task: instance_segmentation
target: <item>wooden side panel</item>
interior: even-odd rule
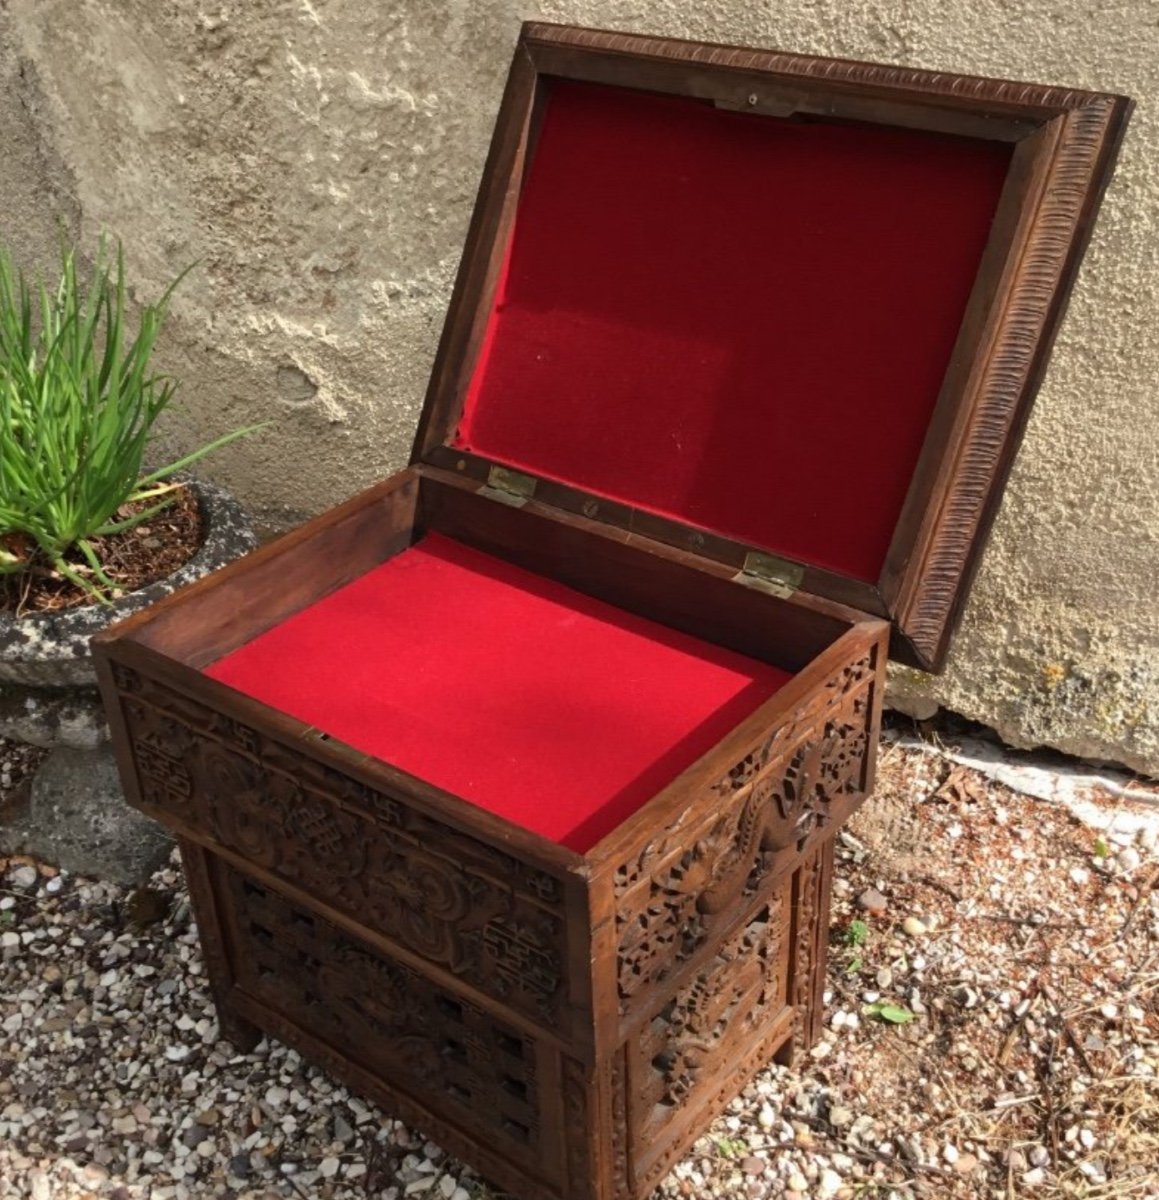
[[[812,691],[787,721],[766,732],[749,753],[726,766],[712,785],[660,833],[651,832],[615,866],[616,987],[622,1031],[627,1034],[653,1015],[665,998],[713,956],[740,918],[767,903],[771,893],[837,829],[864,799],[870,779],[871,749],[877,735],[878,710],[874,687],[884,663],[884,625],[877,637]]]
[[[418,482],[414,472],[404,471],[169,597],[97,636],[100,644],[128,637],[194,668],[207,665],[408,547],[413,538]]]
[[[747,1074],[761,1066],[773,1050],[793,1026],[793,1011],[788,1006],[788,977],[790,954],[790,875],[784,875],[763,903],[693,976],[666,999],[661,1011],[628,1039],[627,1104],[633,1176],[638,1190],[655,1186],[667,1170],[674,1149],[699,1135],[717,1108],[718,1097],[731,1098],[739,1063]]]
[[[259,731],[115,662],[110,672],[123,719],[134,798],[140,809],[197,843],[317,909],[334,922],[384,946],[408,964],[468,993],[482,1006],[509,1010],[513,1018],[546,1030],[551,1038],[579,1041],[577,1052],[585,1056],[590,1016],[587,981],[573,987],[568,978],[570,964],[585,957],[570,948],[565,893],[578,903],[565,871],[556,875],[434,820],[400,794],[380,791],[319,763]],[[570,923],[578,935],[583,921]]]
[[[199,850],[199,902],[211,904],[223,920],[217,934],[228,948],[231,988],[227,997],[230,1013],[300,1049],[310,1059],[432,1136],[529,1200],[562,1200],[565,1123],[556,1051],[551,1046],[415,972],[217,857]]]
[[[236,986],[249,997],[334,1047],[357,1051],[363,1065],[401,1094],[434,1109],[478,1141],[488,1141],[509,1160],[558,1187],[560,1183],[562,1113],[549,1120],[559,1089],[552,1081],[553,1048],[326,921],[306,907],[292,903],[278,891],[211,857],[210,867],[229,925],[236,962]]]

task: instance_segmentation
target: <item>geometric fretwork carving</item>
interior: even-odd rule
[[[523,1034],[402,965],[380,956],[324,920],[235,871],[217,865],[216,872],[239,920],[237,981],[243,990],[313,1035],[340,1046],[357,1047],[359,1060],[419,1102],[461,1112],[470,1125],[483,1125],[516,1156],[534,1158],[541,1135],[534,1042]]]
[[[273,739],[120,666],[117,679],[144,807],[180,824],[193,836],[206,838],[433,963],[450,971],[543,1024],[555,1027],[567,1011],[561,979],[566,953],[561,883],[556,878],[436,820]]]

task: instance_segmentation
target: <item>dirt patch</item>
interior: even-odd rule
[[[180,487],[166,507],[138,526],[120,533],[90,539],[97,558],[106,574],[118,585],[114,596],[134,591],[173,574],[197,552],[204,538],[203,522],[197,498],[189,488]],[[94,603],[92,595],[47,566],[34,566],[18,575],[0,575],[0,614],[26,615]],[[84,577],[92,578],[92,570],[78,549],[66,555],[67,564]],[[152,502],[142,501],[124,507],[115,515],[121,520],[149,507]],[[15,535],[9,535],[8,550],[21,554],[29,552],[30,546],[11,544]]]
[[[839,1057],[825,1071],[851,1104],[872,1114],[905,1172],[886,1172],[892,1182],[938,1195],[1159,1196],[1159,907],[1152,837],[1142,846],[1109,844],[1065,810],[1025,797],[945,760],[883,750],[877,793],[850,824],[835,890],[829,1004]],[[889,1002],[915,1018],[895,1025],[874,1015],[874,1006]],[[885,912],[866,911],[870,888],[887,898]],[[849,1134],[831,1123],[822,1131],[848,1148]]]

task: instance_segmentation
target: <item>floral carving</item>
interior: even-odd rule
[[[746,901],[753,901],[777,874],[780,865],[836,822],[842,821],[864,793],[871,720],[870,685],[873,678],[872,660],[867,655],[835,675],[802,710],[725,775],[713,791],[727,793],[727,802],[708,811],[700,826],[679,824],[651,842],[617,873],[618,982],[622,1012],[627,1012],[635,998],[707,949],[715,926]]]
[[[722,1068],[764,1035],[770,1023],[786,1009],[788,964],[788,883],[786,879],[757,914],[719,948],[715,956],[685,985],[679,988],[655,1018],[644,1027],[631,1054],[631,1094],[640,1101],[632,1107],[638,1115],[632,1144],[649,1147],[664,1139],[664,1130],[687,1105],[697,1104],[699,1092],[716,1084]]]
[[[612,1130],[611,1150],[612,1156],[613,1194],[617,1196],[630,1194],[631,1188],[628,1142],[628,1113],[626,1047],[620,1047],[613,1053],[610,1074]]]

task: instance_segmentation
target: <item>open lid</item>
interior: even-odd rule
[[[414,459],[461,472],[487,486],[670,542],[737,566],[739,580],[827,596],[894,622],[894,657],[929,669],[939,667],[1011,459],[1129,109],[1121,97],[544,25],[527,25],[516,54],[417,441]]]

